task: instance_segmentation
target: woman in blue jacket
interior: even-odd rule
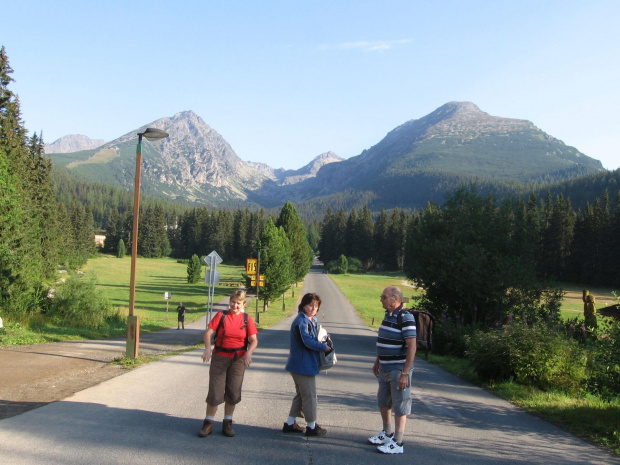
[[[305,431],[305,436],[321,436],[326,434],[326,430],[316,424],[317,402],[315,377],[319,372],[319,352],[329,353],[332,349],[325,343],[318,341],[318,321],[316,317],[321,304],[321,298],[316,293],[307,293],[302,298],[298,308],[298,314],[291,325],[290,334],[290,352],[286,366],[286,370],[290,372],[294,382],[296,393],[293,399],[288,419],[283,426],[283,433],[304,433],[303,428],[296,423],[295,418],[304,417],[307,424]]]

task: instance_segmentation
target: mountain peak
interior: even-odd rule
[[[58,139],[51,144],[45,144],[45,153],[71,153],[86,150],[90,150],[102,146],[105,142],[104,140],[92,139],[84,135],[75,134],[64,136]]]

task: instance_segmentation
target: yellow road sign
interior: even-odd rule
[[[260,275],[259,280],[259,287],[264,287],[265,285],[265,277],[264,275]],[[253,276],[251,276],[251,286],[256,286],[256,279],[255,275]]]
[[[255,276],[257,273],[257,268],[258,260],[254,258],[249,258],[247,259],[246,260],[246,274],[250,276]]]

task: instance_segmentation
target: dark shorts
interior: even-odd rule
[[[213,354],[210,365],[209,374],[209,388],[206,402],[210,405],[216,406],[225,402],[229,404],[238,404],[241,400],[241,390],[243,382],[245,369],[245,363],[243,358],[234,359],[229,357],[225,357],[217,354]]]
[[[391,408],[396,416],[409,415],[411,412],[411,372],[409,375],[409,386],[403,390],[398,390],[398,385],[400,377],[400,370],[384,370],[380,369],[378,378],[379,384],[377,398],[379,408]]]

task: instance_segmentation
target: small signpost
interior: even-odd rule
[[[207,311],[208,315],[206,320],[208,325],[212,317],[212,313],[214,296],[214,289],[215,285],[219,284],[219,272],[216,268],[218,264],[222,263],[222,259],[215,250],[208,255],[203,259],[209,268],[205,273],[205,281],[208,285],[208,294]]]
[[[259,288],[260,287],[264,287],[265,285],[265,275],[260,275],[258,281]],[[256,279],[256,275],[252,276],[250,276],[251,280],[251,286],[256,286],[257,282]]]
[[[169,305],[169,301],[171,298],[171,293],[169,292],[164,292],[164,298],[166,301],[166,316],[168,316]]]

